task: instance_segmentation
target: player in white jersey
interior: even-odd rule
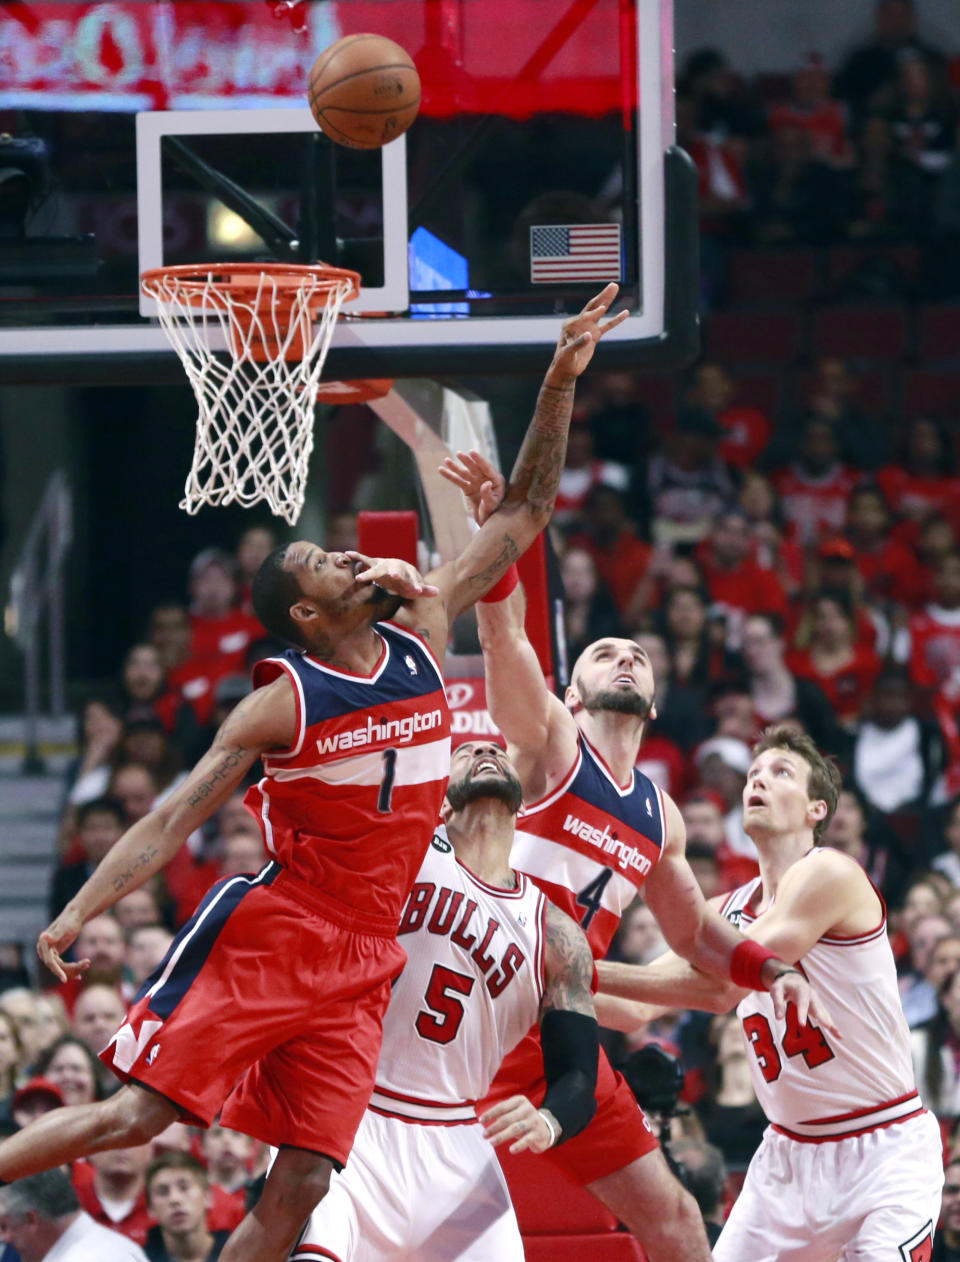
[[[908,1030],[901,1007],[883,900],[858,864],[840,852],[815,846],[836,805],[841,782],[836,768],[819,754],[811,739],[786,726],[767,730],[755,749],[744,792],[744,827],[758,847],[761,876],[720,900],[720,911],[755,940],[801,968],[832,1013],[836,1035],[789,1005],[781,1018],[774,1011],[768,995],[720,985],[670,953],[648,967],[600,964],[601,987],[607,992],[646,1003],[724,1011],[738,1002],[756,1092],[770,1123],[713,1255],[722,1262],[930,1262],[943,1178],[939,1126],[919,1100],[911,1062]],[[649,1019],[658,1007],[636,1013]]]
[[[524,875],[512,872],[508,863],[522,790],[504,751],[488,741],[461,744],[452,758],[446,829],[439,827],[408,898],[398,932],[409,958],[393,989],[385,1020],[375,1088],[344,1172],[333,1176],[329,1193],[314,1212],[292,1257],[299,1262],[454,1262],[522,1262],[524,1248],[493,1144],[509,1143],[512,1151],[543,1151],[580,1130],[593,1114],[597,1058],[597,1031],[590,991],[594,962],[582,931]],[[477,1121],[476,1110],[503,1058],[538,1020],[542,1028],[545,1066],[552,1085],[540,1111],[523,1096],[501,1103]]]

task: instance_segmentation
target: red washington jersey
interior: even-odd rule
[[[450,717],[438,664],[422,638],[389,622],[373,627],[381,642],[380,658],[369,676],[335,669],[306,652],[290,649],[281,657],[264,660],[254,667],[254,686],[264,686],[285,673],[291,680],[297,704],[297,737],[289,750],[263,757],[265,776],[247,793],[246,803],[261,823],[267,850],[294,876],[310,884],[342,923],[345,914],[354,930],[395,935],[406,898],[431,839],[446,788],[450,761]]]
[[[560,785],[541,800],[523,807],[518,817],[510,865],[530,875],[551,901],[581,925],[596,959],[604,958],[626,907],[631,903],[661,855],[665,831],[665,812],[661,791],[636,767],[626,785],[619,785],[597,751],[578,732],[578,752],[573,766]]]

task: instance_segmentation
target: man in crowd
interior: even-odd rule
[[[147,1262],[146,1256],[139,1246],[122,1235],[97,1224],[82,1210],[68,1178],[60,1169],[51,1169],[0,1187],[0,1241],[16,1249],[22,1262],[94,1262]]]
[[[146,1193],[149,1210],[156,1222],[148,1234],[145,1249],[149,1262],[217,1262],[228,1237],[227,1231],[211,1232],[207,1224],[212,1199],[208,1175],[202,1164],[187,1152],[169,1152],[163,1154],[151,1163],[146,1173]]]

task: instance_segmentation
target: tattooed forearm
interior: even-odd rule
[[[159,853],[158,847],[149,844],[136,857],[129,866],[113,878],[113,886],[115,891],[119,893],[136,879],[137,873],[150,866]]]
[[[468,581],[474,588],[486,592],[499,578],[503,576],[509,567],[521,554],[521,550],[508,533],[504,538],[504,543],[500,552],[494,560],[480,572],[468,576]]]
[[[592,955],[584,934],[571,918],[553,906],[548,904],[546,922],[545,963],[545,986],[540,1016],[551,1010],[563,1010],[579,1012],[591,1016],[595,1015],[591,993],[594,964]]]
[[[233,770],[241,763],[248,751],[241,745],[237,744],[228,749],[222,758],[207,777],[194,786],[187,800],[188,806],[193,807],[198,805],[223,785],[229,774]]]
[[[571,377],[562,386],[543,384],[540,391],[533,420],[528,430],[513,470],[505,499],[514,502],[524,500],[539,513],[552,511],[565,459],[567,438],[573,407],[575,378]]]

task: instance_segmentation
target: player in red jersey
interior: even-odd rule
[[[654,679],[646,652],[633,641],[606,637],[587,647],[575,665],[565,704],[549,692],[525,632],[522,595],[517,592],[498,602],[477,605],[490,715],[505,737],[524,790],[524,806],[518,819],[510,864],[532,877],[554,903],[581,923],[596,958],[603,959],[623,913],[641,887],[671,947],[704,972],[726,980],[750,973],[758,989],[769,990],[775,1010],[782,1015],[787,1003],[796,1001],[801,1025],[810,1009],[832,1030],[802,975],[774,954],[749,944],[705,902],[684,854],[685,832],[678,807],[636,768],[645,721],[654,713]],[[584,1131],[545,1157],[595,1194],[640,1240],[651,1262],[668,1262],[681,1254],[686,1262],[708,1262],[710,1251],[697,1207],[669,1171],[651,1129],[623,1078],[600,1056],[596,1115]],[[503,480],[482,457],[472,454],[446,460],[443,471],[468,497],[480,522],[499,503]],[[489,1098],[493,1102],[522,1092],[537,1102],[544,1092],[536,1030],[505,1059]]]
[[[298,647],[258,667],[255,692],[232,711],[209,750],[178,791],[125,834],[37,944],[42,961],[62,981],[85,968],[62,960],[83,924],[164,867],[189,835],[231,795],[261,754],[267,774],[251,795],[271,860],[256,877],[232,876],[214,886],[139,994],[103,1057],[127,1083],[108,1101],[58,1111],[55,1122],[40,1120],[0,1145],[0,1180],[9,1181],[103,1149],[141,1144],[180,1117],[208,1125],[222,1107],[222,1122],[281,1148],[258,1204],[237,1229],[222,1255],[222,1262],[280,1262],[347,1155],[373,1086],[383,1013],[405,956],[395,937],[403,904],[433,833],[449,771],[449,717],[439,673],[452,619],[494,585],[549,520],[562,469],[576,379],[589,363],[598,340],[628,314],[606,315],[619,289],[612,283],[564,325],[503,503],[457,558],[423,579],[406,563],[328,552],[305,540],[292,543],[268,556],[255,581],[254,605],[267,629]]]

